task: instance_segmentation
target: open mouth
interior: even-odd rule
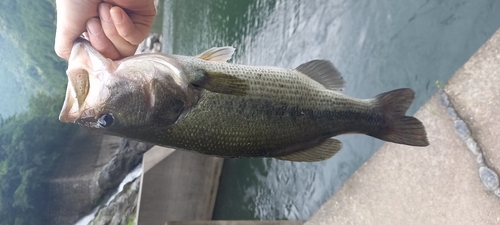
[[[73,122],[80,117],[83,107],[84,109],[85,100],[88,95],[89,89],[89,84],[88,73],[85,69],[81,69],[73,72],[73,76],[68,76],[69,81],[66,94],[66,98],[59,119],[63,122]]]
[[[99,100],[96,95],[100,91],[94,90],[103,84],[96,77],[95,72],[96,66],[101,66],[104,58],[94,49],[92,47],[89,42],[83,39],[77,39],[74,44],[71,53],[68,63],[68,67],[67,72],[68,82],[65,100],[59,117],[61,122],[70,122],[74,123],[83,116],[84,117],[96,117],[89,112],[94,112],[96,104]],[[92,94],[91,86],[96,93]]]

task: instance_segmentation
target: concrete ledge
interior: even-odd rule
[[[150,169],[156,165],[176,150],[159,146],[154,146],[144,154],[142,165],[142,171],[143,173],[147,173]]]
[[[475,157],[464,142],[456,135],[454,122],[448,117],[436,94],[416,115],[426,126],[431,145],[426,148],[419,148],[387,143],[345,183],[341,190],[332,197],[306,224],[419,224],[477,224],[500,224],[500,199],[491,192],[485,189],[478,175],[478,165]],[[458,113],[469,126],[472,135],[484,152],[487,164],[498,171],[500,164],[500,155],[498,151],[500,132],[500,31],[497,31],[489,41],[460,69],[456,73],[445,88]]]

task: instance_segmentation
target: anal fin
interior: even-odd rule
[[[276,157],[276,159],[293,161],[300,162],[310,162],[321,161],[330,158],[338,152],[342,147],[342,142],[336,139],[330,138],[324,141],[318,145],[304,150],[292,153],[287,155]]]

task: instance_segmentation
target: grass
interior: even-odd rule
[[[137,215],[133,214],[128,218],[126,225],[135,225],[135,220],[136,216]]]

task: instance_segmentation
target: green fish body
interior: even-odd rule
[[[305,63],[293,70],[275,67],[250,66],[227,63],[234,51],[232,47],[212,48],[195,57],[175,55],[152,54],[135,56],[118,62],[107,61],[95,51],[85,42],[81,41],[74,46],[87,49],[86,57],[94,57],[104,62],[97,68],[87,63],[85,67],[89,77],[103,77],[107,75],[96,75],[105,67],[109,71],[107,76],[118,77],[115,81],[96,86],[106,90],[108,97],[102,97],[98,108],[82,117],[81,103],[67,98],[60,117],[63,122],[73,122],[99,132],[135,139],[178,149],[190,150],[209,155],[237,158],[246,157],[273,157],[278,159],[296,161],[317,161],[329,158],[341,149],[343,143],[331,137],[348,133],[361,133],[387,141],[414,146],[427,146],[428,142],[424,126],[418,119],[404,115],[414,98],[414,92],[410,89],[399,89],[381,94],[372,99],[356,99],[340,93],[346,83],[331,62],[324,60],[315,60]],[[75,86],[89,86],[89,93],[93,93],[92,78],[89,85],[84,85],[71,79],[74,83],[68,85],[68,91]],[[72,105],[80,115],[69,118],[66,105]],[[82,67],[76,55],[73,64]],[[74,76],[72,70],[68,70],[68,77]]]

